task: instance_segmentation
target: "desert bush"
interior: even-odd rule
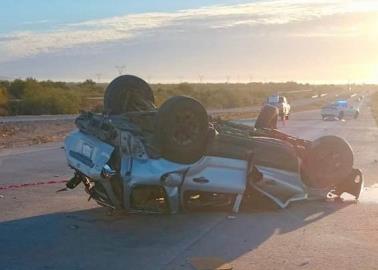
[[[78,113],[80,108],[80,97],[71,92],[65,91],[60,90],[62,89],[50,88],[45,88],[41,86],[36,87],[34,86],[25,88],[20,105],[20,114],[32,114],[36,115],[41,114],[71,114]]]
[[[6,89],[0,86],[0,115],[7,115],[8,113],[8,95]]]
[[[258,84],[254,85],[250,84],[196,84],[182,83],[180,84],[165,84],[153,85],[154,93],[157,105],[159,105],[168,98],[175,95],[186,95],[198,99],[206,108],[227,108],[260,105],[267,96],[278,90],[269,90],[262,84]]]
[[[282,94],[288,97],[289,103],[295,99],[308,98],[315,94],[322,93],[341,92],[347,89],[348,85],[314,85],[291,82],[275,83],[271,82],[265,83],[260,82],[246,83],[185,83],[177,84],[152,84],[151,86],[154,92],[156,104],[159,105],[171,96],[180,95],[184,95],[193,97],[200,101],[207,108],[212,109],[251,106],[261,105],[265,100],[267,96],[274,94]],[[81,110],[90,110],[101,111],[102,103],[101,97],[102,97],[107,84],[100,84],[89,79],[79,83],[68,82],[40,81],[30,78],[23,80],[18,79],[11,82],[5,81],[0,81],[0,87],[5,88],[9,95],[9,101],[6,107],[11,114],[48,114],[75,113]],[[360,87],[365,88],[369,85],[355,85],[354,88]]]
[[[69,89],[69,85],[68,87],[67,83],[59,81],[54,81],[48,80],[46,81],[40,81],[39,84],[44,87],[47,88],[57,88],[67,90]]]
[[[370,104],[371,110],[376,121],[376,122],[378,126],[378,91],[376,91],[376,92],[372,94],[370,101]]]
[[[0,87],[0,106],[6,106],[8,102],[8,95],[6,89],[2,87]]]
[[[15,98],[21,98],[21,95],[22,97],[24,91],[25,85],[26,82],[22,80],[18,79],[17,79],[10,83],[9,88],[8,90],[10,95],[11,95]]]

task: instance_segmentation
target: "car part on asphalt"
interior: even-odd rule
[[[138,111],[131,111],[127,109],[103,114],[83,113],[75,120],[79,131],[74,131],[66,137],[64,147],[69,165],[75,170],[75,177],[67,184],[67,188],[75,188],[80,181],[84,184],[85,190],[98,204],[114,209],[123,209],[129,212],[160,213],[173,213],[203,209],[216,209],[238,211],[244,204],[253,202],[250,197],[257,193],[284,208],[291,202],[309,198],[325,199],[330,192],[339,197],[345,191],[358,198],[363,186],[362,173],[353,167],[353,153],[348,143],[336,136],[326,136],[313,141],[297,138],[276,130],[278,113],[276,107],[267,105],[262,109],[254,127],[208,118],[206,111],[198,101],[188,97],[179,96],[170,98],[157,110],[140,111],[143,107],[133,106]]]

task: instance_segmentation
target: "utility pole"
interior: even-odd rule
[[[97,82],[96,80],[96,82],[99,83],[100,83],[102,74],[101,73],[97,73],[95,74]]]
[[[352,90],[352,88],[350,80],[348,80],[348,89],[350,93]]]
[[[204,76],[200,74],[198,77],[199,77],[199,83],[202,84],[203,80],[203,78]]]
[[[124,70],[126,69],[125,65],[118,65],[114,67],[117,69],[119,75],[120,75],[124,74]]]
[[[249,83],[252,91],[253,89],[253,77],[250,73],[249,78]]]

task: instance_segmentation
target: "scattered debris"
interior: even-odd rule
[[[0,198],[5,198],[3,197],[5,196],[0,194]]]
[[[217,257],[194,257],[190,259],[190,264],[197,270],[232,270],[233,268],[227,261],[221,258]]]
[[[64,188],[57,190],[56,193],[65,192],[63,191],[68,191],[68,190],[65,186]]]
[[[106,214],[108,216],[114,217],[123,216],[127,215],[127,211],[126,211],[122,209],[111,209],[107,211]]]
[[[307,261],[305,261],[301,263],[297,266],[299,266],[301,267],[307,265],[311,262]]]
[[[79,226],[77,225],[70,225],[70,229],[75,229],[75,230],[79,228]]]

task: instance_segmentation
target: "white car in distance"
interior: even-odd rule
[[[282,120],[288,120],[289,118],[290,111],[291,107],[287,100],[285,96],[273,95],[275,96],[269,96],[267,99],[266,104],[268,104],[277,107],[279,110],[279,115]]]

